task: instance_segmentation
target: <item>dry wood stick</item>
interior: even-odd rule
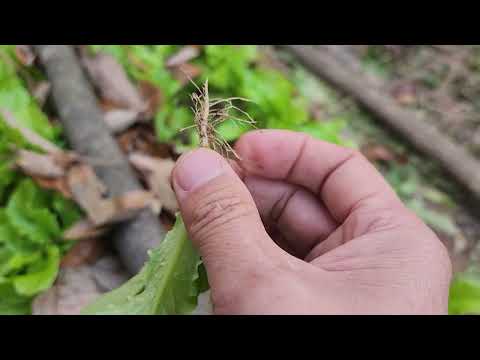
[[[383,94],[360,73],[351,69],[344,62],[340,62],[329,52],[316,49],[310,46],[287,45],[283,47],[294,55],[309,70],[341,91],[355,99],[381,121],[396,131],[420,151],[434,159],[438,160],[451,175],[480,201],[480,162],[459,144],[455,143],[443,134],[426,119],[422,119],[412,111],[402,108],[391,99]]]
[[[105,183],[110,196],[118,196],[127,192],[142,189],[127,160],[116,142],[112,137],[97,103],[97,100],[72,47],[67,45],[34,45],[35,49],[51,83],[54,101],[70,144],[74,150],[80,154],[89,158],[99,160],[92,164],[98,177]],[[139,271],[148,257],[147,251],[156,246],[164,237],[166,231],[150,209],[143,211],[134,219],[116,226],[113,235],[114,245],[124,265],[132,275]]]

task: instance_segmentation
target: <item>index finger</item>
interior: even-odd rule
[[[385,208],[401,206],[401,202],[383,177],[367,159],[357,151],[314,139],[306,134],[283,130],[259,130],[250,132],[244,135],[236,142],[235,149],[241,159],[239,163],[245,173],[263,177],[268,179],[281,180],[304,187],[320,197],[336,221],[343,222],[352,211],[361,206],[367,206],[371,208]]]

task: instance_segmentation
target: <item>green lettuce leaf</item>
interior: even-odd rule
[[[61,237],[61,230],[56,217],[47,207],[49,200],[47,192],[41,190],[34,184],[32,180],[27,178],[21,181],[12,195],[6,208],[6,213],[11,224],[18,234],[27,238],[34,243],[45,244],[53,239],[57,239]]]
[[[345,122],[341,119],[331,119],[333,120],[322,122],[311,122],[302,126],[298,128],[298,130],[309,134],[314,137],[321,140],[326,141],[337,144],[343,144],[344,142],[340,135],[342,131],[345,127]]]
[[[297,91],[295,83],[279,71],[259,65],[261,54],[256,45],[205,45],[199,57],[192,61],[202,69],[202,75],[195,81],[199,84],[209,79],[210,98],[244,97],[252,102],[236,104],[249,114],[256,120],[258,128],[288,129],[307,132],[318,138],[335,143],[342,143],[341,134],[343,127],[343,121],[331,121],[320,124],[309,116],[307,96]],[[164,101],[154,120],[155,129],[158,139],[163,142],[174,142],[179,149],[190,149],[194,144],[193,129],[180,134],[180,129],[193,124],[193,115],[189,107],[189,96],[195,89],[190,83],[182,87],[164,65],[168,56],[178,50],[181,46],[165,45],[90,45],[90,49],[94,52],[102,51],[113,55],[124,67],[127,73],[135,80],[147,80],[157,86],[161,92]],[[234,141],[251,128],[228,120],[220,125],[217,131],[226,141]]]
[[[61,256],[73,243],[62,241],[62,232],[80,217],[81,213],[78,207],[71,201],[64,198],[61,194],[41,189],[29,178],[13,168],[14,153],[16,149],[40,150],[28,143],[18,130],[11,128],[0,115],[0,314],[30,314],[30,304],[34,296],[49,288],[56,278]],[[14,45],[0,45],[0,108],[9,110],[20,124],[32,130],[41,136],[61,146],[60,128],[51,125],[48,119],[29,91],[25,82],[19,74],[26,75],[31,79],[40,80],[43,76],[35,67],[24,67],[16,59]]]
[[[166,104],[157,113],[154,120],[154,123],[156,134],[159,140],[163,142],[167,142],[180,135],[181,135],[180,130],[192,124],[193,116],[191,110],[186,107],[178,106],[174,106],[170,104]]]
[[[16,67],[15,62],[9,51],[4,48],[0,48],[0,108],[8,110],[13,114],[19,123],[33,130],[40,135],[50,140],[54,140],[58,134],[58,129],[51,125],[46,115],[42,112],[35,99],[32,97],[20,78],[16,74]]]
[[[26,296],[33,296],[51,287],[57,276],[60,262],[60,250],[55,246],[48,247],[46,255],[40,261],[36,261],[27,268],[26,274],[18,275],[13,278],[13,284],[15,289],[18,294]]]
[[[41,260],[42,254],[38,251],[33,251],[28,253],[12,250],[6,247],[0,248],[0,276],[6,280],[8,280],[15,276],[18,273],[22,273],[24,268],[29,265]]]
[[[66,229],[70,227],[75,223],[81,219],[82,215],[77,204],[70,200],[65,198],[64,196],[59,193],[53,193],[53,197],[51,203],[52,208],[56,214],[59,220],[62,229]]]
[[[449,305],[449,315],[480,315],[480,274],[472,272],[466,272],[468,273],[458,274],[453,280],[450,288]]]
[[[2,278],[0,278],[0,314],[5,315],[26,315],[31,313],[31,299],[17,294],[14,288],[11,283],[7,282],[2,282]]]
[[[224,140],[229,142],[238,139],[242,134],[251,129],[251,127],[232,119],[224,122],[218,126],[217,130]]]
[[[179,315],[191,313],[196,307],[199,293],[207,287],[204,270],[200,269],[201,262],[200,257],[187,235],[181,216],[177,214],[177,218],[173,228],[158,247],[150,253],[150,258],[140,273],[119,288],[104,295],[83,310],[82,314],[99,315]]]

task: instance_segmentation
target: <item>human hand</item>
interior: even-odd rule
[[[172,182],[190,238],[198,248],[206,266],[212,293],[215,314],[447,314],[451,265],[447,251],[435,234],[420,220],[404,206],[376,169],[358,152],[313,139],[306,134],[275,130],[261,130],[248,133],[240,138],[234,148],[242,160],[232,165],[215,152],[205,149],[196,150],[181,157],[172,173]]]

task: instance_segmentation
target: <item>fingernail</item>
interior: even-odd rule
[[[201,186],[224,172],[224,160],[220,155],[211,150],[205,149],[198,149],[181,157],[178,162],[173,173],[174,181],[183,191],[191,191]]]

